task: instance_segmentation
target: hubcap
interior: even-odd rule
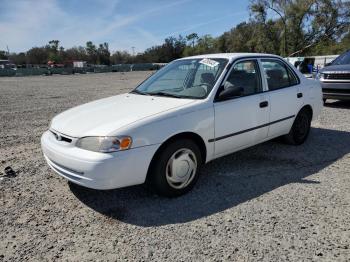
[[[184,188],[189,185],[195,176],[197,168],[197,160],[195,154],[189,149],[184,148],[178,150],[172,155],[168,161],[166,168],[166,177],[168,184],[172,187],[176,189],[180,189]]]

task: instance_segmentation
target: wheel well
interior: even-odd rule
[[[201,136],[198,135],[198,134],[191,132],[184,132],[175,135],[169,138],[164,142],[162,144],[157,150],[152,159],[149,166],[148,171],[150,170],[151,166],[154,162],[160,152],[170,143],[176,140],[181,139],[190,139],[194,141],[198,146],[200,150],[201,154],[202,162],[204,163],[206,162],[207,152],[205,143]],[[148,175],[149,171],[148,173],[147,171],[147,177]]]
[[[311,120],[313,116],[313,111],[311,106],[310,105],[306,105],[302,107],[300,111],[305,110],[310,114]]]

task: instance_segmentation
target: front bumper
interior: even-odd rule
[[[141,184],[145,182],[146,177],[149,165],[159,145],[152,145],[109,154],[88,151],[76,147],[64,141],[57,141],[53,134],[48,131],[42,135],[41,142],[42,150],[45,158],[48,164],[56,173],[74,183],[90,188],[102,190],[112,189],[134,185]]]
[[[349,100],[350,98],[350,81],[348,82],[322,82],[321,80],[321,84],[323,93],[323,98],[326,99]]]

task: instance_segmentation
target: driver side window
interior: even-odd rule
[[[256,60],[247,60],[236,63],[232,69],[227,79],[224,84],[224,89],[232,87],[240,89],[240,96],[245,96],[254,94],[262,92],[262,88],[259,69],[258,64]]]

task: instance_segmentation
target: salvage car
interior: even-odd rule
[[[310,129],[311,121],[319,115],[322,108],[322,92],[319,82],[307,79],[284,59],[278,56],[265,54],[227,53],[195,56],[175,60],[152,75],[131,92],[102,99],[72,108],[58,115],[52,119],[49,129],[42,136],[41,141],[43,153],[48,164],[55,172],[72,182],[88,188],[106,190],[140,184],[147,182],[158,194],[170,197],[179,196],[189,191],[196,183],[202,165],[220,157],[281,136],[290,144],[300,145],[307,139]]]
[[[316,77],[321,83],[323,94],[323,99],[325,103],[327,99],[346,100],[350,100],[350,49],[348,51],[342,54],[327,66],[320,70]]]

